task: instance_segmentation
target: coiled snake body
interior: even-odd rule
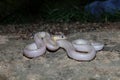
[[[57,35],[51,36],[49,33],[45,32],[39,32],[35,34],[34,37],[35,42],[26,46],[24,49],[24,55],[30,58],[32,58],[37,57],[42,55],[46,52],[46,48],[52,51],[54,51],[60,48],[66,49],[64,50],[66,51],[68,56],[73,59],[78,60],[82,60],[87,61],[91,60],[95,57],[96,53],[96,51],[98,51],[102,49],[104,45],[105,44],[97,43],[91,43],[88,41],[83,39],[79,39],[72,41],[74,42],[69,42],[64,35]]]

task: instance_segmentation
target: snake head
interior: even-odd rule
[[[64,35],[54,35],[53,34],[52,39],[55,41],[63,39],[67,39],[68,38]]]

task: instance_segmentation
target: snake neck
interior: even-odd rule
[[[64,40],[58,40],[57,42],[60,47],[63,48],[68,52],[74,50],[75,50],[75,49],[72,44],[73,43],[68,42],[70,41]]]
[[[40,38],[38,34],[35,34],[34,39],[37,46],[39,48],[46,45],[45,44],[45,43],[41,37]]]

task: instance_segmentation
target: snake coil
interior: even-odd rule
[[[68,56],[73,59],[78,60],[82,60],[87,61],[92,60],[95,56],[97,52],[97,51],[101,50],[104,46],[104,44],[100,43],[91,43],[88,41],[83,39],[79,39],[72,41],[74,42],[69,42],[64,35],[57,35],[51,36],[49,33],[45,32],[39,32],[35,34],[34,37],[35,42],[28,45],[24,48],[24,54],[26,57],[33,58],[43,55],[46,51],[46,48],[52,51],[54,51],[58,49],[58,48],[62,48],[66,50],[64,51],[66,51]]]

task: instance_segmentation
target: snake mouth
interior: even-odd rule
[[[52,40],[56,41],[59,40],[66,39],[68,38],[64,35],[54,35],[50,38],[52,38]]]

